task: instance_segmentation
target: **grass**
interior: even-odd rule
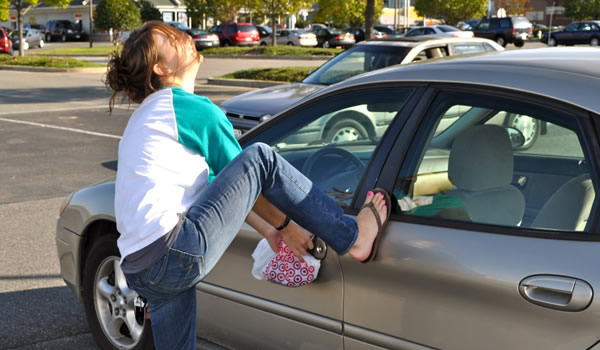
[[[30,56],[16,56],[0,55],[0,65],[8,65],[34,67],[55,68],[78,68],[101,67],[105,65],[92,63],[88,61],[62,57],[54,57],[38,56],[34,55]]]
[[[222,76],[222,78],[237,79],[244,79],[261,80],[272,81],[295,82],[301,82],[311,71],[319,67],[318,66],[310,67],[303,67],[292,67],[270,68],[259,68],[243,70],[238,71]]]
[[[84,56],[89,55],[107,55],[111,53],[118,48],[114,46],[99,46],[101,47],[85,48],[66,48],[60,49],[44,50],[39,53],[42,55],[80,55]]]
[[[224,47],[212,48],[202,51],[202,55],[224,55],[239,56],[243,55],[258,56],[317,56],[332,57],[343,51],[340,49],[329,49],[309,47],[285,46],[279,45],[277,46],[265,46],[243,47]]]

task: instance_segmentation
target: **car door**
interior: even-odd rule
[[[322,259],[319,274],[315,281],[301,288],[291,288],[268,282],[254,279],[251,274],[252,260],[251,255],[260,238],[259,234],[248,226],[244,226],[221,260],[211,272],[197,287],[199,315],[197,330],[199,336],[229,348],[248,348],[265,349],[343,349],[342,323],[343,315],[343,278],[337,254],[330,250],[317,251],[316,256]],[[357,128],[370,128],[369,123],[371,119],[380,120],[379,114],[398,113],[414,92],[412,88],[382,86],[378,88],[369,87],[342,94],[333,94],[294,109],[270,120],[245,135],[242,141],[244,147],[255,142],[264,142],[271,146],[343,207],[349,209],[357,192],[366,169],[376,151],[382,137],[374,133],[364,137],[353,137]],[[337,125],[344,131],[346,138],[335,143],[325,142],[322,137],[328,129]]]
[[[474,34],[475,32],[476,36],[490,39],[494,40],[495,32],[491,27],[491,23],[490,19],[482,19],[480,23],[476,25],[474,29]]]
[[[357,264],[344,256],[340,259],[344,277],[344,342],[346,350],[361,349],[587,349],[596,344],[600,335],[600,304],[593,293],[600,288],[600,276],[597,272],[600,244],[597,226],[598,146],[595,126],[589,114],[573,106],[542,98],[482,87],[451,85],[433,85],[428,92],[433,99],[423,99],[400,132],[395,135],[395,145],[373,183],[366,182],[365,187],[379,186],[392,191],[397,203],[382,237],[375,262],[367,265]],[[552,124],[529,151],[516,151],[522,142],[522,134],[500,123],[495,125],[490,121],[499,111],[531,117]],[[538,209],[533,218],[522,219],[524,212]]]
[[[563,32],[557,32],[557,44],[575,44],[577,39],[579,24],[577,21],[576,23],[572,23],[566,26]]]
[[[591,23],[583,22],[579,24],[578,29],[576,40],[577,45],[578,44],[588,44],[591,37],[592,32],[593,28]]]

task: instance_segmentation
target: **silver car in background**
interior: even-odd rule
[[[231,349],[441,349],[456,350],[557,349],[600,349],[600,299],[595,295],[600,288],[600,234],[597,193],[600,180],[600,100],[597,96],[600,74],[596,64],[600,59],[600,51],[590,48],[557,48],[507,51],[472,57],[459,57],[422,64],[391,67],[358,76],[321,90],[240,137],[243,148],[255,142],[266,142],[335,199],[348,215],[357,215],[368,190],[378,186],[392,193],[396,201],[373,263],[361,264],[346,256],[339,256],[319,240],[314,255],[322,261],[318,278],[308,285],[294,289],[252,278],[252,252],[262,236],[245,225],[216,267],[196,288],[198,305],[197,333],[204,341]],[[56,241],[62,276],[85,306],[89,327],[102,349],[151,349],[150,327],[143,300],[128,287],[120,268],[114,212],[114,183],[105,183],[76,191],[64,204],[57,225]],[[336,112],[362,105],[369,113],[393,113],[382,136],[330,144],[319,139],[295,141],[295,135],[309,124]],[[494,117],[523,116],[547,123],[547,131],[531,149],[520,150],[525,136],[515,127],[494,125]]]

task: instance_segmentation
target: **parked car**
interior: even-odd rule
[[[529,36],[533,35],[533,26],[527,17],[521,16],[512,16],[514,17],[490,18],[483,18],[472,30],[475,36],[486,38],[496,41],[499,45],[504,46],[511,43],[518,47],[522,47]]]
[[[23,50],[27,50],[30,48],[35,47],[44,48],[44,34],[36,29],[29,29],[23,31]],[[11,34],[11,38],[13,45],[14,50],[20,49],[21,45],[19,37],[19,31],[13,31]]]
[[[318,43],[317,46],[325,48],[336,47],[340,46],[344,48],[348,48],[356,43],[354,36],[352,34],[340,31],[334,28],[322,28],[317,31],[316,35]]]
[[[5,28],[1,27],[0,28],[0,53],[5,53],[10,55],[14,54],[12,42],[11,38],[9,37],[9,33]]]
[[[211,34],[206,31],[199,29],[189,29],[185,31],[185,32],[192,37],[195,44],[196,49],[199,50],[215,47],[220,47],[220,42],[218,36],[215,34]]]
[[[251,254],[261,236],[245,224],[216,267],[196,287],[198,314],[196,334],[207,342],[230,349],[487,349],[593,349],[600,336],[600,300],[595,293],[600,290],[598,196],[600,167],[599,134],[600,101],[595,90],[600,73],[590,62],[600,61],[600,51],[591,48],[514,50],[510,51],[395,67],[355,77],[321,91],[239,138],[243,148],[260,141],[270,145],[335,199],[349,216],[357,214],[368,190],[378,186],[392,193],[395,201],[374,262],[364,265],[317,242],[321,268],[315,281],[298,289],[253,279]],[[127,286],[120,267],[114,211],[114,183],[103,183],[74,192],[63,205],[57,225],[56,241],[62,278],[84,304],[90,330],[102,348],[143,348],[151,335],[143,301]],[[375,114],[389,115],[383,136],[337,144],[322,143],[318,136],[310,143],[294,142],[297,132],[322,118],[356,108]],[[523,139],[517,129],[489,124],[490,120],[508,115],[524,115],[549,124],[545,141],[526,151],[513,150]],[[448,126],[440,124],[449,117],[456,120]]]
[[[209,33],[218,35],[222,47],[223,46],[246,46],[259,45],[260,39],[258,31],[255,25],[251,23],[226,23],[224,24],[220,24],[208,30]]]
[[[318,43],[315,34],[301,29],[288,29],[276,32],[277,42],[278,45],[299,46],[312,47],[317,46]]]
[[[182,22],[169,21],[165,22],[165,23],[183,32],[187,31],[189,29],[186,24]]]
[[[342,31],[345,32],[353,34],[356,42],[364,41],[365,39],[365,30],[364,28],[360,28],[350,27],[352,28],[347,28]],[[374,28],[372,34],[371,38],[374,39],[380,39],[388,36],[387,34],[379,31],[375,29]]]
[[[541,41],[549,46],[565,45],[569,46],[579,44],[588,44],[591,46],[598,46],[600,43],[600,21],[581,21],[571,23],[565,27],[562,31],[545,32],[541,40]],[[549,33],[551,35],[550,40],[548,37]]]
[[[460,30],[452,26],[448,25],[433,25],[427,26],[415,27],[406,32],[404,36],[410,37],[410,36],[433,35],[466,38],[470,38],[475,36],[473,32],[468,30]]]
[[[88,34],[83,31],[82,27],[69,20],[49,20],[45,25],[47,30],[45,40],[46,42],[50,42],[55,40],[59,40],[63,42],[70,40],[87,40]]]
[[[23,27],[24,30],[33,29],[37,30],[42,33],[42,36],[45,41],[45,39],[48,31],[44,24],[29,23],[25,23],[24,22]]]
[[[395,34],[395,32],[391,27],[383,25],[375,25],[373,28],[378,31],[389,35],[394,34]]]
[[[300,83],[276,86],[248,92],[224,101],[221,105],[234,125],[243,128],[249,128],[284,110],[300,100],[328,86],[344,80],[352,76],[398,64],[404,64],[455,55],[504,50],[501,46],[490,40],[478,38],[454,38],[412,37],[408,38],[383,39],[360,42],[352,48],[341,53],[318,68]],[[352,138],[376,137],[383,129],[376,127],[382,123],[377,120],[353,119],[352,116],[363,117],[351,112],[346,120],[320,120],[325,123],[316,128],[326,142]]]
[[[263,25],[254,25],[257,29],[259,36],[259,45],[270,45],[272,44],[272,40],[271,36],[272,30],[270,27]]]

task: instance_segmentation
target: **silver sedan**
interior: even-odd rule
[[[597,96],[599,50],[590,48],[557,48],[497,52],[475,57],[456,57],[429,63],[393,67],[361,75],[323,89],[245,134],[239,141],[244,147],[255,142],[266,142],[329,194],[344,208],[346,215],[356,215],[369,189],[381,186],[395,196],[393,210],[373,264],[360,264],[347,256],[339,256],[320,241],[314,255],[322,262],[317,279],[304,287],[290,288],[252,278],[252,252],[261,236],[246,225],[208,277],[196,286],[198,306],[197,334],[207,342],[231,349],[491,349],[597,349],[600,336],[600,300],[595,294],[600,288],[600,227],[597,192],[600,181],[600,100]],[[128,288],[120,268],[114,212],[114,183],[106,183],[79,190],[64,203],[57,225],[56,241],[62,277],[83,302],[93,336],[102,348],[151,348],[150,321],[146,318],[145,301]],[[318,136],[311,140],[297,137],[308,125],[338,111],[355,109],[388,116],[380,119],[386,129],[382,136],[336,143],[323,142]],[[497,125],[493,119],[528,117],[546,125],[534,147],[523,150],[524,136],[516,127]]]

